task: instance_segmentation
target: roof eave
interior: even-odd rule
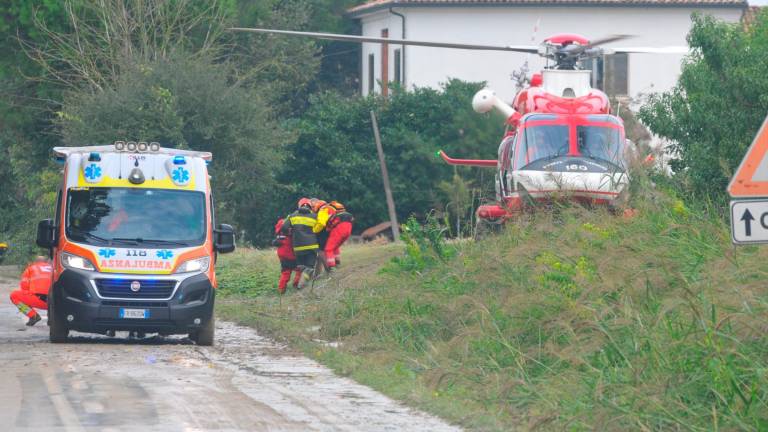
[[[747,1],[740,3],[719,3],[715,4],[711,3],[660,3],[652,1],[645,2],[625,3],[598,3],[593,1],[587,0],[569,3],[565,3],[556,0],[546,1],[539,2],[521,3],[516,4],[508,3],[478,3],[474,4],[460,3],[388,3],[378,4],[355,10],[354,8],[349,10],[344,14],[351,19],[359,19],[366,15],[394,8],[426,8],[487,7],[527,7],[550,6],[581,7],[641,7],[664,8],[701,8],[724,9],[732,8],[737,9],[746,9],[750,6]]]

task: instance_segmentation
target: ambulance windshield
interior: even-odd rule
[[[153,189],[109,188],[76,188],[68,190],[66,224],[66,236],[76,241],[93,244],[133,244],[147,246],[178,247],[199,245],[204,242],[206,233],[205,212],[205,195],[200,192]]]

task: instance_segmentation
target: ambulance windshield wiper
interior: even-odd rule
[[[135,243],[133,244],[147,243],[175,245],[187,246],[189,244],[182,242],[178,241],[166,240],[154,239],[132,238],[114,238],[113,241],[129,241]]]
[[[119,242],[135,244],[139,244],[142,240],[143,239],[129,238],[112,238],[109,243],[114,242]]]
[[[83,231],[76,229],[70,229],[71,234],[72,234],[85,238],[87,238],[99,241],[106,243],[111,243],[111,240],[98,236],[89,232]]]

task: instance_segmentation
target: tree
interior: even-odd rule
[[[743,157],[768,110],[768,35],[768,13],[762,11],[751,25],[725,23],[706,15],[693,15],[693,27],[687,38],[693,52],[685,61],[677,85],[670,91],[652,96],[640,111],[639,117],[656,134],[672,141],[671,150],[675,158],[670,164],[681,184],[692,193],[723,199],[729,179]]]
[[[285,155],[284,149],[294,136],[279,117],[293,113],[298,101],[306,99],[305,92],[318,69],[317,49],[312,40],[258,36],[228,32],[226,28],[236,22],[279,27],[291,24],[300,27],[310,18],[305,0],[273,0],[261,2],[182,0],[125,2],[121,0],[101,0],[97,2],[79,2],[70,0],[63,3],[63,13],[69,25],[60,30],[40,16],[34,22],[38,32],[45,36],[45,41],[22,41],[25,51],[45,73],[42,82],[54,83],[64,90],[55,110],[57,131],[65,145],[107,144],[119,139],[159,141],[163,146],[213,151],[215,162],[212,166],[220,219],[234,222],[253,241],[263,240],[271,224],[252,216],[262,212],[276,186],[275,179]]]
[[[44,37],[34,27],[34,15],[39,16],[52,23],[52,28],[63,29],[67,26],[60,1],[46,0],[8,0],[0,4],[0,64],[0,240],[11,243],[11,259],[17,261],[35,252],[33,239],[36,221],[51,212],[53,200],[50,193],[54,188],[50,173],[55,171],[49,156],[49,149],[58,139],[52,132],[52,116],[48,109],[51,100],[60,94],[56,86],[26,79],[40,74],[39,66],[28,59],[19,44],[19,40],[43,43]]]

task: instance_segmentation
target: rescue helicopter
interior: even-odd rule
[[[473,110],[483,114],[495,109],[505,117],[505,132],[499,145],[496,159],[463,159],[450,157],[443,151],[437,152],[447,164],[495,169],[495,203],[480,206],[476,213],[479,222],[497,224],[517,215],[530,204],[564,199],[619,208],[627,201],[630,162],[635,156],[634,144],[626,139],[623,120],[612,113],[610,100],[604,92],[591,86],[591,70],[582,67],[592,59],[616,53],[641,53],[682,54],[688,51],[687,47],[656,47],[608,48],[603,45],[632,37],[628,35],[614,35],[591,41],[582,35],[563,33],[547,37],[539,46],[523,45],[499,46],[399,39],[325,33],[253,28],[232,28],[229,30],[311,37],[320,39],[364,43],[375,43],[486,51],[503,51],[538,55],[548,60],[543,70],[532,75],[525,86],[516,94],[511,105],[498,98],[492,89],[485,88],[476,93],[472,101]]]

